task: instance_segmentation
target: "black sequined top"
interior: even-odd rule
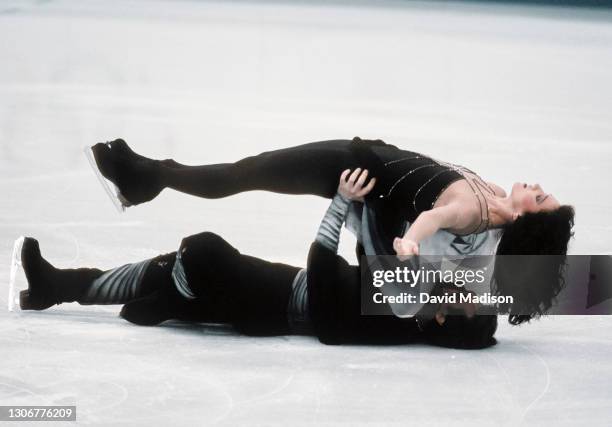
[[[366,197],[366,204],[376,218],[373,222],[376,228],[375,232],[384,244],[385,248],[381,248],[381,253],[393,254],[392,245],[393,238],[404,234],[406,222],[412,223],[422,212],[432,209],[439,196],[450,184],[465,177],[461,172],[464,168],[448,163],[439,161],[419,153],[403,150],[379,140],[365,140],[357,137],[353,139],[352,149],[359,162],[369,169],[371,176],[378,180],[374,188]]]

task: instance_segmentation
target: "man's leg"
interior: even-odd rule
[[[122,304],[147,295],[156,291],[165,280],[171,280],[171,272],[174,260],[175,254],[161,255],[152,259],[126,265],[105,271],[93,268],[61,269],[55,267],[42,257],[38,241],[32,238],[26,238],[22,247],[21,260],[28,283],[28,289],[22,292],[20,296],[20,305],[23,310],[42,310],[50,307],[55,304],[70,302],[77,302],[83,305],[99,305]]]
[[[205,232],[184,238],[178,251],[172,273],[175,289],[185,298],[195,300],[202,313],[201,320],[209,322],[234,324],[241,332],[254,335],[272,335],[289,333],[287,310],[293,282],[300,268],[278,263],[270,262],[242,254],[222,238],[214,233]],[[164,295],[156,295],[127,304],[121,314],[127,320],[140,324],[154,324],[167,319],[161,319],[158,313],[162,312],[167,313],[164,307],[168,298]]]

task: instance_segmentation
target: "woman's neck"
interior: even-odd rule
[[[503,197],[493,194],[486,194],[487,204],[489,209],[488,214],[489,222],[488,229],[496,228],[500,228],[507,224],[512,222],[512,216],[513,208],[511,200],[509,197]],[[496,208],[492,208],[493,205]]]

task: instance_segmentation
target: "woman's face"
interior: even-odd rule
[[[560,207],[560,203],[551,194],[547,193],[541,188],[539,184],[530,185],[525,183],[518,183],[518,182],[513,185],[510,197],[514,207],[519,214],[526,213],[534,213],[542,211],[551,211]]]

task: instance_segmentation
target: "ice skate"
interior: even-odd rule
[[[158,174],[158,162],[140,155],[131,150],[125,141],[120,139],[111,142],[99,143],[91,147],[85,147],[85,154],[93,170],[104,189],[119,212],[124,212],[126,208],[153,200],[163,189],[159,183]]]
[[[19,296],[20,290],[27,288],[27,282],[21,268],[21,253],[25,237],[21,236],[15,241],[12,253],[10,270],[9,283],[8,308],[9,311],[13,311],[19,306]]]
[[[35,239],[28,237],[24,237],[21,243],[20,252],[20,264],[25,274],[28,284],[28,288],[19,292],[19,305],[22,310],[43,310],[61,302],[56,298],[52,289],[46,282],[53,279],[55,268],[42,257],[38,243]]]
[[[132,323],[143,326],[154,326],[168,320],[203,321],[203,315],[200,309],[200,304],[196,301],[185,300],[176,290],[173,285],[157,291],[150,295],[130,302],[124,305],[120,313],[121,317]]]
[[[154,326],[171,319],[175,318],[170,307],[161,292],[156,292],[150,295],[125,304],[120,312],[120,316],[126,320],[132,323],[143,326]]]
[[[101,270],[84,268],[80,269],[57,269],[42,257],[37,239],[29,237],[22,237],[15,243],[13,264],[16,268],[20,265],[23,269],[27,282],[27,289],[19,291],[19,305],[22,310],[44,310],[56,304],[77,301],[83,291],[83,286],[102,274]],[[13,290],[10,301],[15,301],[16,294]],[[20,261],[15,261],[15,253],[19,254]],[[11,280],[14,275],[12,268],[11,275]],[[14,289],[12,283],[10,288]]]

